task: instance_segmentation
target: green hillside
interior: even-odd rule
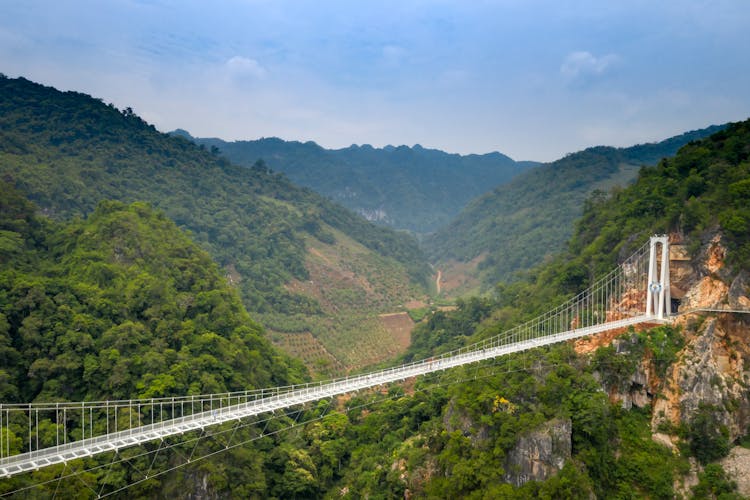
[[[11,186],[0,181],[0,400],[4,403],[131,399],[235,391],[302,382],[305,368],[273,348],[259,325],[251,320],[235,290],[212,259],[169,219],[144,203],[101,202],[88,218],[59,223],[39,215],[36,208]],[[95,492],[83,486],[87,483],[104,493],[143,479],[142,470],[168,467],[168,456],[138,457],[149,445],[129,450],[129,461],[95,469],[80,476],[80,480],[43,483],[63,471],[62,465],[45,468],[31,475],[0,480],[0,494],[28,485],[43,484],[22,494],[32,498],[96,498]],[[202,467],[218,484],[231,476],[243,486],[236,493],[261,494],[269,471],[261,466],[272,459],[263,446],[248,445],[242,450],[228,451]],[[168,486],[152,478],[127,491],[136,497],[169,496]],[[4,446],[11,442],[11,452],[22,445],[25,427],[3,420]],[[80,417],[69,414],[66,421],[71,435],[81,431]],[[213,445],[207,440],[194,449],[180,449],[180,453],[201,452]],[[109,458],[86,459],[86,468],[108,463]],[[65,430],[50,423],[44,428],[54,436]],[[236,438],[248,439],[253,430],[240,429]],[[174,491],[184,493],[184,483]]]
[[[750,327],[746,314],[693,315],[674,324],[624,332],[612,345],[605,341],[588,353],[578,352],[572,342],[453,370],[392,388],[388,394],[361,394],[346,403],[352,410],[321,425],[310,424],[292,440],[311,460],[308,470],[324,470],[331,462],[339,464],[335,472],[308,483],[305,495],[388,498],[665,498],[742,498],[719,460],[734,446],[748,446],[750,396],[745,373],[716,361],[728,356],[741,366],[750,361],[750,349],[746,348]],[[408,358],[424,358],[499,333],[554,306],[585,288],[593,277],[609,269],[655,233],[668,232],[693,251],[693,284],[723,282],[736,301],[750,303],[747,278],[750,266],[750,120],[682,148],[675,158],[643,170],[632,186],[590,199],[568,250],[527,274],[524,280],[499,287],[495,297],[459,301],[457,311],[436,313],[416,330]],[[726,239],[726,265],[715,272],[702,260],[718,235]],[[673,422],[655,408],[672,403],[683,410]]]
[[[461,155],[421,147],[420,145],[378,148],[366,145],[334,150],[325,149],[312,142],[285,141],[275,138],[229,142],[218,139],[193,139],[185,130],[175,132],[209,148],[216,148],[231,161],[240,165],[250,166],[261,157],[272,169],[284,172],[293,182],[312,189],[375,222],[421,234],[435,231],[455,217],[468,201],[495,186],[503,184],[536,164],[535,162],[516,162],[501,153]]]
[[[607,195],[598,194],[586,200],[584,215],[577,223],[575,235],[571,243],[570,251],[585,258],[603,262],[604,267],[615,260],[630,235],[673,231],[685,236],[692,251],[696,251],[706,233],[719,228],[725,237],[729,250],[728,259],[735,271],[750,271],[750,151],[750,120],[733,124],[703,140],[692,142],[682,148],[674,158],[661,160],[656,166],[642,169],[634,185],[624,190],[615,189]]]
[[[288,359],[278,354],[246,312],[235,289],[230,287],[216,264],[167,218],[144,203],[101,202],[88,219],[57,223],[36,215],[35,207],[9,184],[2,183],[3,197],[0,201],[0,315],[2,355],[0,401],[11,402],[144,398],[241,390],[300,380],[300,371],[290,371]]]
[[[530,170],[518,176],[508,183],[474,200],[449,224],[424,241],[424,246],[432,260],[444,264],[451,261],[468,262],[478,258],[479,262],[477,272],[484,287],[488,288],[500,281],[512,280],[515,272],[538,265],[547,256],[558,253],[573,233],[573,223],[582,213],[585,199],[594,191],[605,191],[614,186],[626,186],[636,178],[639,168],[646,164],[654,164],[661,158],[674,155],[681,146],[720,130],[717,126],[684,134],[655,144],[646,144],[626,148],[596,147],[568,155],[560,160]]]
[[[724,280],[750,271],[750,120],[728,125],[722,130],[706,138],[683,146],[673,158],[664,159],[654,166],[642,168],[631,186],[595,193],[585,201],[583,214],[573,225],[573,234],[560,253],[550,257],[549,261],[523,274],[517,282],[497,284],[492,298],[472,299],[458,302],[465,313],[452,316],[452,320],[461,319],[463,323],[439,327],[465,338],[470,336],[471,325],[493,315],[503,320],[482,333],[486,335],[549,309],[549,305],[559,303],[587,288],[593,279],[609,271],[655,234],[670,234],[681,240],[693,258],[697,257],[701,247],[718,233],[727,247],[727,267],[719,273]],[[418,330],[413,336],[413,356],[424,333]],[[433,339],[431,334],[425,334],[432,346],[445,343]],[[422,354],[427,356],[431,347],[422,347]]]
[[[122,111],[88,96],[73,92],[62,92],[24,80],[1,77],[0,82],[0,176],[10,182],[52,218],[62,220],[89,215],[101,200],[144,201],[159,209],[191,235],[229,275],[252,315],[273,327],[289,333],[332,329],[338,335],[369,340],[378,313],[390,311],[422,290],[430,271],[414,238],[372,224],[307,189],[299,188],[261,163],[249,168],[236,166],[186,140],[160,133],[127,109]],[[318,290],[295,290],[294,283],[309,281],[309,240],[339,248],[339,233],[343,252],[353,243],[361,247],[360,267],[345,258],[331,265],[335,268],[343,266],[355,276],[365,275],[358,287],[368,289],[367,279],[378,279],[369,269],[376,265],[380,272],[399,282],[374,304],[365,292],[346,305],[334,310],[320,306]],[[369,318],[371,327],[351,324],[354,317]],[[293,325],[278,319],[289,316],[297,318]]]

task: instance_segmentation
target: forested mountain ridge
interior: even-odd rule
[[[722,126],[713,126],[686,133],[655,144],[645,144],[624,148],[598,146],[568,155],[554,162],[542,165],[521,174],[509,182],[471,201],[452,222],[426,239],[423,245],[432,260],[444,266],[452,261],[466,262],[478,262],[477,274],[485,290],[498,282],[514,279],[514,273],[530,268],[539,263],[548,255],[553,255],[560,251],[573,232],[573,223],[582,212],[585,199],[596,190],[605,191],[614,186],[625,186],[633,181],[642,165],[653,165],[664,157],[673,156],[681,146],[721,130]]]
[[[276,138],[229,142],[213,138],[193,138],[186,131],[178,130],[173,133],[193,140],[210,148],[215,148],[235,164],[250,166],[261,157],[272,169],[283,172],[294,182],[312,189],[376,222],[421,234],[433,232],[456,216],[468,201],[495,186],[500,185],[537,164],[536,162],[517,162],[500,153],[460,155],[424,148],[419,145],[377,148],[368,145],[356,146],[335,150],[325,149],[313,142],[286,141]]]
[[[100,200],[147,201],[190,232],[191,236],[228,272],[253,316],[281,332],[334,331],[340,336],[358,335],[369,341],[377,324],[377,313],[389,311],[419,292],[430,272],[415,238],[370,223],[307,189],[298,187],[260,162],[251,168],[236,166],[187,140],[160,133],[126,108],[124,112],[81,93],[59,91],[26,80],[0,77],[0,174],[52,217],[62,220],[91,213]],[[313,291],[288,286],[294,283],[309,281],[309,241],[328,246],[334,269],[342,267],[360,279],[350,286],[357,292],[346,305],[334,311],[322,305],[318,297],[330,283],[318,280]],[[377,280],[386,275],[393,284],[373,299],[368,279]],[[353,333],[349,331],[355,318],[362,320]],[[356,246],[356,259],[350,256]]]

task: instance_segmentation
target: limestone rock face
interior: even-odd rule
[[[732,449],[727,457],[721,461],[721,465],[728,474],[737,484],[739,494],[745,497],[750,497],[750,450],[739,446]]]
[[[651,403],[654,396],[654,387],[658,379],[652,375],[650,364],[648,359],[643,359],[637,366],[632,375],[620,385],[611,387],[603,386],[608,394],[611,401],[619,403],[625,409],[631,409],[632,407],[643,408]],[[626,337],[621,337],[613,341],[612,344],[616,349],[616,354],[628,354],[630,348],[631,340]]]
[[[681,312],[696,310],[696,314],[686,314],[677,318],[675,323],[683,328],[687,341],[677,361],[669,370],[660,392],[664,396],[655,400],[652,424],[655,431],[661,421],[668,421],[673,424],[688,423],[701,404],[714,406],[717,421],[728,428],[731,440],[745,434],[750,423],[750,346],[750,326],[747,315],[716,312],[722,310],[750,310],[750,300],[748,296],[750,277],[744,271],[732,276],[725,263],[727,251],[722,244],[720,235],[714,235],[703,246],[696,261],[691,264],[692,272],[685,272],[684,262],[679,285],[686,291],[680,307]],[[700,309],[710,309],[715,312],[701,312]]]
[[[571,455],[571,447],[572,423],[570,419],[554,419],[544,424],[541,428],[519,438],[514,447],[508,454],[506,459],[504,480],[516,486],[520,486],[529,481],[542,481],[554,475],[562,469],[566,461]]]
[[[679,361],[671,368],[670,381],[664,388],[665,398],[658,399],[655,404],[652,424],[655,429],[662,420],[667,419],[674,424],[690,422],[700,405],[712,405],[718,421],[729,429],[729,439],[733,440],[745,434],[750,424],[750,393],[748,389],[750,374],[747,370],[747,364],[750,359],[750,330],[732,317],[709,317],[704,319],[683,351]]]
[[[455,401],[451,400],[449,403],[443,419],[443,423],[447,432],[451,433],[458,430],[465,436],[470,438],[473,444],[478,444],[487,440],[489,436],[489,427],[485,424],[478,424],[465,413],[456,407]]]
[[[213,489],[209,481],[209,476],[207,472],[197,471],[196,472],[187,474],[184,478],[184,483],[179,487],[177,497],[189,500],[215,500],[221,497]]]
[[[750,277],[746,271],[741,271],[731,283],[728,293],[728,304],[732,309],[741,310],[750,310],[750,298],[748,298],[747,294],[750,289]]]

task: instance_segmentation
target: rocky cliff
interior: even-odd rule
[[[653,351],[645,350],[627,379],[613,383],[602,378],[602,384],[612,400],[620,403],[626,408],[651,406],[653,439],[679,453],[688,449],[703,462],[712,461],[728,453],[733,443],[747,434],[750,427],[750,296],[748,272],[733,272],[726,263],[727,251],[720,234],[714,233],[705,239],[692,257],[681,244],[679,235],[671,235],[672,247],[670,265],[673,305],[677,310],[673,325],[679,329],[684,342],[674,361],[661,374],[655,365]],[[634,336],[623,336],[611,342],[617,356],[628,356],[633,348]],[[726,470],[739,483],[741,467],[733,465]],[[744,457],[744,452],[738,449],[733,455]]]
[[[747,272],[734,273],[725,265],[726,249],[721,242],[721,236],[717,234],[703,244],[696,259],[687,264],[672,266],[675,286],[686,291],[680,302],[675,324],[682,328],[686,343],[677,360],[668,371],[666,379],[661,385],[661,396],[654,401],[653,427],[656,431],[664,421],[676,426],[690,423],[701,407],[712,407],[717,423],[727,428],[729,441],[733,441],[746,433],[750,424],[750,370],[750,314],[741,311],[750,311]]]
[[[508,454],[506,459],[504,480],[516,486],[520,486],[531,480],[542,481],[554,475],[562,469],[565,463],[571,456],[571,447],[572,423],[570,419],[553,419],[534,431],[519,437],[514,447]]]
[[[750,327],[749,273],[733,270],[720,234],[715,231],[698,244],[686,246],[673,234],[670,264],[674,316],[668,325],[655,323],[573,343],[577,355],[562,348],[556,351],[529,353],[522,359],[509,358],[482,382],[478,370],[470,374],[477,383],[464,386],[447,399],[440,420],[419,428],[421,434],[405,440],[393,456],[387,475],[400,485],[406,499],[481,488],[501,497],[516,490],[532,495],[546,491],[573,498],[604,497],[617,490],[624,495],[687,498],[709,487],[707,476],[728,477],[728,490],[750,496],[750,452],[741,446],[750,427]],[[630,485],[608,484],[614,473],[629,477]],[[613,409],[607,398],[627,411]],[[574,484],[577,490],[564,490]]]

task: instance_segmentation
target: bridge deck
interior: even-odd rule
[[[653,315],[640,315],[623,319],[501,345],[487,346],[444,357],[429,359],[317,385],[310,385],[250,401],[133,428],[0,459],[0,478],[109,451],[113,451],[226,422],[232,421],[339,395],[381,385],[488,359],[641,323],[658,321]]]

